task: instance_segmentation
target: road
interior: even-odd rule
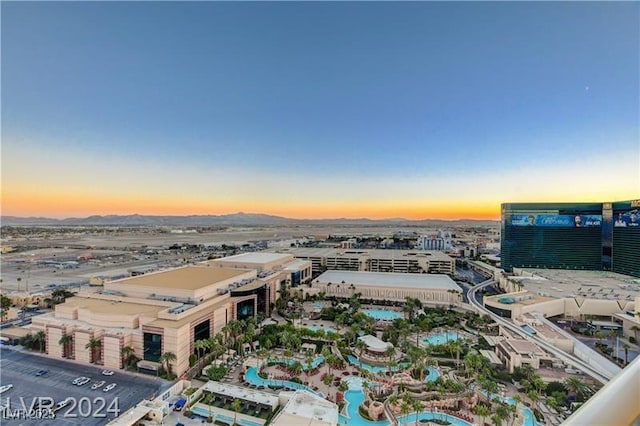
[[[610,375],[595,369],[590,365],[575,357],[561,350],[539,338],[529,334],[514,324],[495,314],[484,306],[476,297],[478,291],[495,283],[490,279],[468,290],[467,295],[469,302],[479,310],[488,315],[496,322],[518,335],[528,340],[533,341],[542,348],[553,354],[567,364],[572,366],[592,377],[604,385],[611,379]]]

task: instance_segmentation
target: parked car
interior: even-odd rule
[[[13,387],[13,384],[10,384],[6,385],[0,386],[0,394],[1,394],[9,390]]]
[[[108,385],[102,390],[105,392],[107,392],[115,388],[117,385],[116,383],[112,383]]]
[[[93,390],[96,390],[100,388],[105,385],[106,382],[104,381],[100,381],[95,383],[91,386],[92,391]]]
[[[107,370],[103,370],[102,373],[102,375],[107,376],[111,376],[115,373],[113,371]]]
[[[84,377],[76,384],[79,386],[83,386],[89,382],[91,381],[91,379],[86,377]]]
[[[69,397],[64,400],[57,403],[54,409],[54,411],[57,410],[59,410],[63,408],[69,404],[71,402],[72,398],[73,397]]]
[[[86,378],[83,376],[77,378],[72,381],[72,384],[77,385],[78,385],[78,383],[84,379]]]
[[[35,376],[42,376],[48,373],[48,370],[38,370],[35,374]]]

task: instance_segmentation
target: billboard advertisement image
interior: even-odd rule
[[[548,214],[516,214],[511,215],[509,223],[513,226],[526,226],[549,227],[600,227],[602,222],[602,215],[570,215]]]

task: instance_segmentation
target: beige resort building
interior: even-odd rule
[[[305,288],[304,292],[312,294],[324,293],[328,296],[333,296],[341,298],[347,298],[356,293],[360,293],[360,297],[364,299],[371,299],[379,301],[389,301],[404,302],[407,297],[417,298],[424,303],[449,305],[462,302],[462,290],[449,276],[442,274],[424,274],[344,271],[327,271],[312,281],[311,288]]]
[[[225,324],[232,319],[243,319],[256,316],[260,313],[268,315],[281,287],[291,282],[293,276],[310,277],[311,262],[301,262],[290,255],[266,253],[248,253],[197,264],[104,283],[103,288],[84,291],[55,307],[54,312],[34,317],[31,326],[32,332],[44,331],[46,336],[45,345],[47,354],[54,357],[68,357],[84,362],[101,362],[105,367],[115,369],[123,367],[122,347],[131,346],[140,360],[137,367],[153,371],[160,367],[160,356],[169,351],[177,356],[171,371],[181,376],[189,367],[189,356],[194,353],[194,341],[208,338],[221,331]],[[92,338],[100,341],[99,353],[93,354],[86,347]],[[71,336],[71,341],[65,345],[58,343],[65,334]]]

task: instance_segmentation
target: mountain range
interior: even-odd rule
[[[357,218],[314,219],[295,219],[271,215],[239,212],[234,214],[218,215],[196,215],[174,216],[146,215],[96,215],[83,218],[70,218],[60,219],[40,217],[1,216],[1,225],[8,226],[47,225],[70,226],[93,226],[97,225],[108,226],[198,226],[267,226],[290,225],[366,225],[374,226],[393,225],[418,226],[454,225],[479,226],[487,226],[496,225],[499,221],[466,219],[452,220],[429,219],[417,220],[411,220],[400,218],[379,219]]]

